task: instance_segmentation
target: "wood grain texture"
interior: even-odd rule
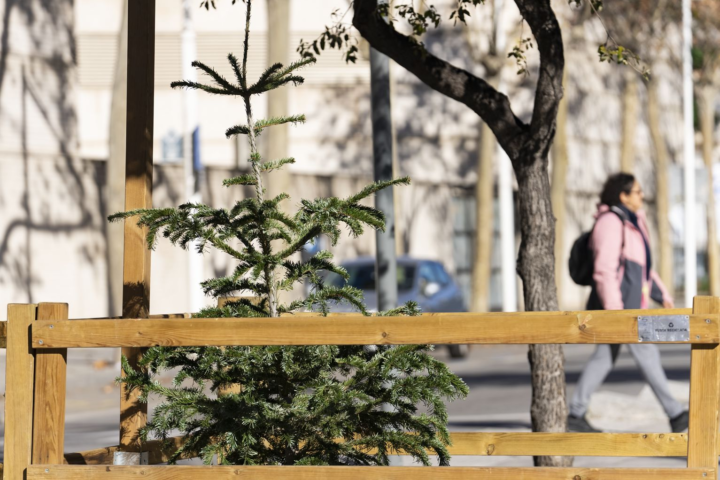
[[[689,438],[688,453],[688,467],[706,467],[717,469],[718,461],[718,439],[720,396],[720,344],[713,345],[693,345],[691,352],[690,395],[689,407],[690,417],[688,433]],[[720,297],[695,297],[693,307],[694,314],[715,314],[720,312]]]
[[[612,468],[603,469],[589,468],[514,468],[492,467],[363,467],[340,466],[336,467],[288,466],[88,466],[62,465],[33,465],[28,470],[28,479],[57,480],[70,480],[125,479],[140,478],[147,480],[219,480],[245,478],[256,480],[361,480],[372,479],[395,480],[457,480],[462,479],[507,480],[708,480],[712,469],[634,469]]]
[[[687,456],[687,434],[630,433],[560,433],[514,432],[505,433],[489,432],[451,432],[452,445],[448,448],[452,455],[513,456],[543,455],[550,456],[597,456],[656,457]]]
[[[155,26],[155,0],[129,0],[128,5],[128,33],[126,146],[125,211],[152,207],[153,148]],[[151,255],[145,241],[147,230],[138,226],[135,217],[125,220],[124,231],[123,305],[122,314],[124,318],[147,318],[149,312]],[[123,384],[121,388],[120,427],[120,444],[128,451],[136,451],[140,448],[139,431],[147,422],[147,405],[138,401],[139,391],[130,392]],[[127,357],[131,366],[136,367],[143,351],[136,348],[124,348],[122,354]]]
[[[636,316],[613,312],[593,312],[586,315],[548,314],[527,316],[438,314],[420,317],[368,317],[354,315],[332,318],[317,316],[304,316],[293,318],[230,319],[226,318],[177,320],[173,319],[76,320],[49,328],[50,322],[36,322],[33,328],[33,348],[94,347],[146,347],[155,346],[308,345],[336,344],[343,345],[384,344],[569,344],[638,343]],[[718,314],[708,315],[695,315],[690,317],[691,341],[678,343],[718,343]]]
[[[680,457],[687,456],[687,434],[630,433],[603,433],[599,434],[569,433],[562,434],[523,432],[500,433],[496,432],[454,432],[450,434],[452,445],[447,448],[453,456],[471,455],[476,456],[518,456],[541,455],[603,456],[654,457]],[[77,465],[97,465],[112,464],[114,452],[119,450],[118,445],[76,453],[65,454],[65,463]],[[149,452],[149,464],[154,465],[167,462],[174,449],[179,448],[183,442],[183,437],[171,437],[172,447],[168,448],[158,441],[149,441],[143,445],[143,451]],[[403,451],[397,455],[406,455]]]
[[[34,366],[34,353],[30,347],[29,339],[30,325],[36,320],[37,304],[9,304],[8,309],[8,346],[6,354],[5,428],[4,437],[4,479],[22,479],[25,470],[31,463],[32,453]]]
[[[63,462],[64,442],[67,361],[67,349],[48,349],[36,353],[35,366],[35,388],[33,426],[33,439],[32,462],[38,464],[57,464]],[[37,320],[51,320],[59,323],[68,319],[68,304],[62,303],[39,303],[37,310]]]

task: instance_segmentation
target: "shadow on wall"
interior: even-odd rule
[[[77,122],[74,94],[75,87],[76,51],[73,21],[73,0],[7,0],[4,4],[0,42],[0,109],[11,129],[5,128],[0,143],[10,143],[20,138],[19,145],[11,146],[5,169],[11,174],[0,176],[1,191],[18,193],[20,209],[13,209],[9,197],[0,202],[5,221],[0,232],[0,285],[13,288],[12,301],[38,301],[37,288],[43,285],[41,271],[58,265],[34,264],[35,248],[43,248],[33,238],[36,233],[49,234],[51,238],[82,232],[98,232],[94,235],[73,236],[71,248],[78,249],[57,262],[78,258],[90,268],[100,272],[107,260],[104,242],[96,240],[106,236],[105,205],[102,188],[105,183],[104,165],[96,162],[79,162],[76,157],[77,137]],[[13,45],[14,38],[21,39],[29,38],[29,45]],[[23,163],[20,172],[13,164],[15,156]]]

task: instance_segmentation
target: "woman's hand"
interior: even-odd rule
[[[663,308],[670,309],[674,308],[674,302],[671,300],[664,300],[663,303]]]

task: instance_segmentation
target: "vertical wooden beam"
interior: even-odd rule
[[[36,316],[37,304],[9,304],[8,309],[6,369],[5,420],[3,479],[23,479],[25,471],[32,461],[33,403],[34,373],[34,351],[30,346],[30,327]]]
[[[36,353],[35,364],[35,383],[33,429],[32,464],[62,464],[64,459],[64,438],[67,364],[67,349],[45,349]],[[68,319],[68,305],[64,303],[39,303],[37,310],[37,320],[52,320],[60,322]]]
[[[155,30],[155,0],[128,0],[128,28],[126,166],[125,209],[129,210],[152,207],[154,72]],[[150,283],[150,252],[145,243],[146,229],[140,228],[132,218],[125,221],[124,242],[123,318],[146,318],[149,313]],[[140,451],[140,442],[138,432],[146,423],[148,406],[139,402],[137,392],[129,392],[123,385],[121,389],[120,446],[127,451]],[[142,353],[140,348],[124,348],[122,354],[128,358],[131,366],[136,367]]]
[[[689,425],[688,438],[688,467],[701,467],[713,470],[712,478],[716,477],[718,462],[718,438],[720,394],[720,345],[692,345],[691,356]],[[693,314],[699,315],[706,314],[716,314],[720,312],[720,297],[694,297]]]

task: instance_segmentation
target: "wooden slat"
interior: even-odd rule
[[[110,466],[35,465],[28,468],[28,479],[81,480],[142,478],[149,480],[219,480],[245,478],[256,480],[292,479],[297,480],[363,480],[372,479],[395,480],[456,480],[460,479],[509,480],[707,480],[713,470],[696,468],[690,469],[554,468],[455,467],[363,467],[347,466],[325,467],[303,466]]]
[[[36,320],[37,304],[9,304],[8,309],[8,346],[6,354],[5,430],[4,437],[4,479],[22,479],[25,469],[31,464],[33,419],[34,353],[30,348],[29,337],[30,325]]]
[[[127,90],[125,211],[152,207],[153,140],[155,23],[155,0],[129,0],[128,5]],[[145,241],[147,231],[137,225],[136,219],[126,219],[124,229],[123,318],[147,318],[149,313],[151,255]],[[129,391],[125,384],[121,384],[120,431],[120,444],[128,451],[136,451],[140,448],[139,431],[147,422],[147,404],[138,401],[139,391]],[[132,367],[137,367],[142,351],[136,348],[125,348],[122,352]]]
[[[532,316],[472,315],[438,314],[425,317],[366,317],[357,315],[334,318],[320,317],[233,319],[226,318],[174,320],[170,319],[92,320],[75,320],[50,328],[51,322],[37,322],[33,327],[33,346],[37,348],[64,347],[147,347],[151,346],[305,345],[421,344],[426,343],[449,344],[540,344],[545,343],[568,344],[638,343],[636,316],[610,312],[594,312],[583,317],[561,314],[549,314]],[[718,334],[718,314],[708,315],[694,315],[690,317],[691,341],[674,343],[716,343],[720,340]]]
[[[678,457],[687,456],[687,447],[688,443],[686,434],[638,433],[601,433],[597,434],[575,433],[549,433],[515,432],[506,433],[490,432],[451,432],[452,445],[447,448],[452,456],[505,456],[556,455],[581,456]],[[78,465],[99,465],[112,463],[114,452],[119,450],[118,446],[108,447],[65,455],[66,463]],[[183,437],[172,437],[173,447],[165,448],[163,443],[153,440],[143,445],[143,451],[149,452],[149,464],[154,465],[167,462],[171,454],[183,444]],[[407,455],[404,451],[397,455]]]
[[[555,433],[520,432],[499,433],[495,432],[451,432],[452,446],[448,447],[451,455],[511,456],[592,456],[664,457],[686,456],[688,449],[687,434],[637,433]]]
[[[67,361],[67,349],[49,349],[36,353],[35,366],[35,391],[33,425],[33,439],[32,462],[38,464],[55,464],[62,463],[64,450],[66,383]],[[39,303],[37,310],[37,320],[52,320],[59,323],[68,318],[68,305],[63,303]]]
[[[688,456],[688,467],[705,467],[717,469],[718,461],[718,438],[720,395],[720,345],[693,345],[691,352],[690,391],[690,412]],[[693,310],[695,314],[715,314],[720,312],[720,298],[714,297],[695,297]]]

